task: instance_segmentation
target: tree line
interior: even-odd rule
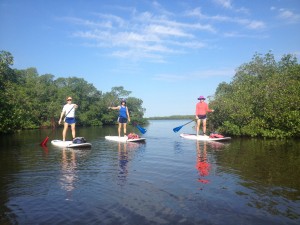
[[[271,52],[266,53],[268,54],[263,55],[256,53],[250,62],[243,64],[239,66],[231,82],[227,83],[224,82],[218,85],[214,95],[210,100],[210,107],[216,110],[209,115],[210,125],[218,130],[219,132],[237,136],[266,137],[284,138],[293,137],[300,137],[300,66],[297,61],[296,57],[290,54],[285,55],[277,62]]]
[[[148,121],[144,118],[144,113],[146,109],[142,107],[143,102],[141,99],[131,96],[131,91],[125,90],[123,86],[116,87],[112,87],[110,91],[105,93],[98,90],[91,84],[81,78],[73,77],[55,79],[55,75],[49,74],[39,75],[35,68],[30,68],[22,70],[12,69],[14,59],[10,52],[4,51],[0,51],[0,103],[1,107],[0,112],[0,133],[11,133],[19,130],[28,129],[34,129],[44,127],[55,127],[56,125],[67,96],[72,96],[75,102],[79,107],[76,113],[77,126],[99,126],[109,124],[115,124],[118,114],[116,110],[108,110],[108,106],[119,105],[121,98],[125,98],[129,106],[131,121],[137,123],[142,124]]]
[[[209,131],[217,131],[223,134],[235,136],[268,137],[277,138],[300,137],[300,67],[295,56],[289,54],[285,55],[277,62],[272,52],[263,55],[256,53],[250,62],[245,63],[238,67],[231,83],[224,82],[219,84],[213,96],[208,97],[210,106],[214,109],[214,113],[209,113],[208,125]],[[131,92],[126,90],[121,86],[111,88],[111,91],[104,93],[98,90],[94,86],[83,79],[74,77],[54,79],[54,75],[49,74],[39,75],[34,67],[23,70],[12,69],[13,57],[10,52],[0,51],[0,133],[8,133],[20,130],[55,126],[67,96],[72,96],[79,108],[76,114],[78,126],[99,126],[109,124],[115,124],[118,112],[113,110],[108,110],[109,106],[118,105],[121,98],[126,98],[129,106],[132,122],[143,124],[147,122],[144,113],[146,109],[142,107],[143,101],[138,98],[130,96]],[[194,117],[187,115],[185,116],[169,116],[171,120],[179,117],[183,119]],[[158,116],[151,119],[159,119]]]
[[[170,116],[159,116],[149,117],[146,119],[153,120],[178,120],[193,119],[195,118],[195,115],[172,115]]]

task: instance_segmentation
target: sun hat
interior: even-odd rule
[[[203,100],[207,99],[203,96],[201,96],[197,99],[199,100],[203,99]]]
[[[126,99],[122,99],[121,101],[121,105],[123,101],[126,105]]]

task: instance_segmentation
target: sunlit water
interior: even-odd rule
[[[25,131],[15,135],[1,137],[0,166],[1,170],[0,193],[0,224],[225,224],[300,224],[300,183],[299,179],[300,169],[300,141],[277,141],[235,138],[226,142],[199,142],[180,138],[178,133],[185,132],[192,133],[192,123],[184,127],[176,134],[172,129],[187,122],[179,120],[177,121],[150,121],[145,135],[146,143],[118,143],[105,140],[104,135],[117,135],[117,127],[89,128],[77,128],[77,136],[84,136],[92,145],[92,149],[63,149],[52,146],[49,141],[46,148],[39,147],[39,143],[48,135],[52,139],[61,139],[61,129],[54,131]],[[135,128],[129,128],[129,131],[140,132]]]

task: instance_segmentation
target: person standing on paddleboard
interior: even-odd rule
[[[74,104],[72,104],[72,97],[68,96],[66,100],[67,100],[67,104],[65,104],[62,110],[59,121],[59,124],[61,124],[63,116],[65,115],[64,124],[64,128],[62,133],[63,139],[64,142],[66,138],[66,135],[68,129],[68,126],[71,125],[71,128],[73,140],[76,136],[75,125],[76,124],[75,115],[75,109],[79,108],[78,107],[78,105]]]
[[[195,114],[197,122],[196,133],[198,137],[199,133],[199,130],[201,122],[202,119],[203,125],[203,132],[204,136],[208,136],[206,134],[206,125],[207,115],[206,117],[207,112],[214,112],[214,110],[210,109],[209,110],[208,104],[204,102],[205,98],[202,96],[201,96],[197,99],[201,101],[196,104],[196,112]]]
[[[130,117],[129,113],[128,108],[126,105],[126,100],[124,99],[121,100],[121,105],[116,107],[107,107],[110,109],[119,110],[118,124],[119,122],[118,130],[119,138],[121,135],[121,128],[123,124],[124,137],[125,135],[126,137],[126,131],[127,121],[131,122],[130,121]]]

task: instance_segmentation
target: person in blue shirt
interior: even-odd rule
[[[131,122],[130,121],[130,117],[129,113],[128,108],[126,105],[126,100],[124,99],[121,100],[121,105],[116,107],[107,107],[110,109],[119,110],[118,124],[119,122],[118,130],[119,138],[121,135],[121,128],[123,124],[124,137],[125,135],[126,137],[126,131],[127,121]]]

